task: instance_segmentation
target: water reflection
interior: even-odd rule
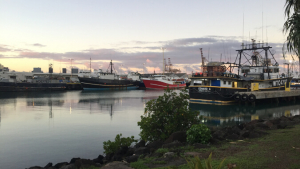
[[[300,102],[296,102],[294,103],[284,103],[275,105],[273,104],[258,105],[254,106],[240,105],[208,105],[194,104],[190,104],[190,108],[193,110],[199,111],[200,115],[202,115],[204,119],[203,119],[205,123],[209,125],[220,126],[229,126],[257,119],[266,119],[284,116],[290,116],[299,115],[300,106],[299,104]]]

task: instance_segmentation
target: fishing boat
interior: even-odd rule
[[[256,98],[255,95],[239,94],[240,92],[255,91],[257,90],[262,91],[271,91],[284,90],[286,85],[290,85],[291,77],[282,77],[279,73],[279,65],[270,50],[272,48],[266,44],[262,43],[256,43],[256,41],[252,39],[252,43],[246,45],[242,44],[242,49],[237,50],[238,53],[234,63],[224,62],[210,62],[202,66],[202,72],[195,74],[191,78],[191,83],[189,87],[190,102],[193,103],[227,104],[239,101],[245,101],[254,102]]]
[[[116,75],[113,71],[113,64],[111,60],[108,70],[104,72],[100,69],[89,74],[81,75],[78,77],[82,85],[84,90],[127,90],[138,89],[139,85],[139,81],[130,80],[126,79],[120,79],[118,75]],[[110,68],[110,72],[108,71]]]
[[[148,78],[144,78],[142,79],[145,85],[146,89],[167,89],[165,88],[176,89],[185,88],[186,86],[185,79],[182,79],[177,77],[173,75],[168,75],[170,76],[164,75],[155,75],[151,76]]]

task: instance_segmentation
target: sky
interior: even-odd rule
[[[200,71],[201,57],[199,48],[203,49],[204,56],[211,61],[234,61],[237,54],[236,50],[240,48],[242,42],[247,43],[252,38],[260,42],[267,42],[272,47],[271,51],[280,65],[284,62],[282,55],[282,46],[287,36],[281,31],[285,20],[284,11],[285,0],[189,0],[142,0],[53,0],[49,1],[41,0],[0,0],[0,64],[16,71],[32,71],[34,67],[41,67],[44,72],[48,72],[48,65],[53,64],[54,72],[59,73],[64,68],[76,67],[80,69],[90,69],[90,58],[92,69],[101,69],[106,71],[111,59],[118,74],[122,74],[132,71],[138,71],[144,73],[162,72],[163,58],[170,59],[173,67],[188,73]]]

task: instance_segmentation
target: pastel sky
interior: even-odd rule
[[[199,48],[203,48],[204,57],[219,61],[222,53],[222,61],[234,60],[236,56],[236,49],[239,49],[243,39],[249,42],[249,36],[260,41],[268,41],[279,64],[283,62],[281,47],[287,37],[282,32],[282,27],[285,19],[284,12],[284,6],[285,0],[175,0],[126,0],[41,0],[0,0],[0,64],[6,66],[15,71],[32,71],[33,67],[41,67],[43,71],[47,73],[48,65],[52,62],[55,72],[60,72],[61,68],[70,68],[72,59],[72,65],[81,69],[89,69],[89,59],[92,58],[92,68],[107,70],[109,60],[113,60],[114,66],[118,73],[126,73],[130,71],[137,71],[146,73],[161,72],[162,66],[162,47],[166,48],[164,54],[164,58],[170,58],[173,65],[185,72],[198,71],[201,61]]]

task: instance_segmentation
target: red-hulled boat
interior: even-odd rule
[[[185,83],[184,79],[171,79],[171,78],[164,75],[154,75],[154,76],[150,78],[146,78],[142,79],[145,85],[146,89],[166,89],[168,86],[171,89],[175,89],[184,88],[186,87],[186,83]]]

